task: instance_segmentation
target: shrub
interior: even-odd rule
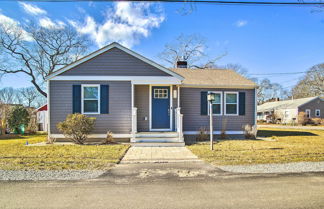
[[[205,141],[209,139],[209,136],[208,136],[206,127],[202,127],[199,129],[199,133],[197,137],[197,141]]]
[[[70,138],[74,143],[79,144],[84,144],[87,138],[88,134],[90,134],[93,129],[95,121],[95,118],[91,118],[86,116],[82,114],[77,113],[75,114],[69,114],[66,119],[66,120],[57,124],[57,128],[63,133],[65,137]]]
[[[108,131],[106,137],[102,142],[101,144],[115,144],[114,140],[113,139],[113,133],[110,131]]]
[[[322,123],[322,119],[320,118],[312,118],[311,120],[314,125],[320,125]]]
[[[247,125],[243,126],[243,128],[245,139],[256,139],[257,133],[257,127],[256,125],[252,126],[249,124],[245,124]]]
[[[22,133],[21,126],[27,126],[30,120],[29,114],[27,110],[22,106],[15,106],[11,111],[8,118],[8,127],[16,133]]]
[[[305,126],[308,122],[308,118],[306,117],[306,113],[304,112],[299,112],[298,117],[298,124],[301,125]]]

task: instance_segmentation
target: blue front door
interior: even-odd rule
[[[170,87],[168,86],[156,86],[152,87],[152,129],[170,129]]]

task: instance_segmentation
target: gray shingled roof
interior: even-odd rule
[[[257,111],[260,112],[270,111],[276,109],[291,109],[298,108],[299,106],[304,104],[313,100],[318,97],[310,97],[306,98],[303,98],[290,100],[286,100],[273,102],[267,102],[261,105],[257,106]]]
[[[230,87],[237,88],[256,88],[257,84],[250,80],[244,77],[232,70],[222,69],[197,69],[177,68],[169,69],[185,78],[183,81],[184,86],[188,85],[193,86],[210,86],[224,88],[232,88]]]

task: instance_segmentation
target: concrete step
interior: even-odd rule
[[[140,143],[131,143],[132,146],[137,147],[184,147],[185,145],[185,143],[183,142],[173,142],[169,143],[163,142],[165,143],[149,142],[142,142]]]
[[[138,132],[140,133],[136,133],[135,136],[137,138],[152,138],[152,137],[154,138],[163,137],[167,138],[178,137],[178,133],[176,132]]]
[[[179,138],[177,137],[167,137],[169,138],[163,137],[149,137],[151,138],[145,137],[136,137],[134,141],[135,142],[147,142],[152,143],[150,142],[160,143],[177,142],[179,142]]]

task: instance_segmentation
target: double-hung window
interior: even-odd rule
[[[320,117],[320,109],[316,109],[315,111],[315,115],[316,117]]]
[[[98,114],[100,113],[99,109],[100,111],[100,85],[90,85],[86,84],[88,85],[82,85],[82,113],[87,114]]]
[[[306,117],[309,118],[311,117],[311,110],[310,109],[306,109]]]
[[[238,92],[225,92],[225,115],[238,115]]]
[[[212,102],[212,109],[213,115],[221,115],[222,113],[222,93],[220,92],[216,92],[212,91],[214,92],[208,92],[214,94],[214,100]],[[209,108],[208,109],[209,111]]]

